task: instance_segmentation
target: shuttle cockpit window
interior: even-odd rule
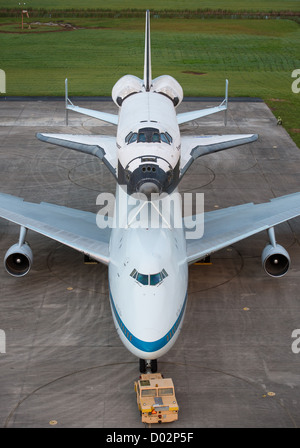
[[[144,132],[140,132],[139,130],[138,137],[138,142],[144,142],[148,141],[145,139],[147,138],[145,133]]]
[[[129,140],[133,133],[134,132],[130,132],[125,138],[125,142],[128,143]]]
[[[171,136],[168,132],[165,132],[165,134],[170,143],[172,143],[173,140]]]
[[[160,284],[168,275],[164,268],[161,272],[153,274],[143,274],[139,273],[135,268],[131,273],[130,275],[139,283],[143,285],[147,285],[154,286]]]
[[[158,129],[149,127],[150,128],[141,128],[138,132],[138,142],[145,142],[149,143],[157,141],[160,142],[160,136],[159,131]]]
[[[161,133],[161,141],[166,143],[169,144],[170,144],[170,142],[167,137],[165,133]]]
[[[126,136],[125,141],[128,145],[129,144],[136,142],[149,143],[158,143],[163,142],[169,144],[173,143],[172,142],[172,137],[166,132],[159,132],[159,130],[155,128],[142,128],[137,132],[131,132]]]
[[[133,143],[137,141],[138,135],[137,133],[131,133],[131,134],[128,140],[128,144]]]
[[[159,133],[158,132],[154,132],[156,133],[153,133],[152,140],[154,142],[159,142],[161,141],[161,137]]]

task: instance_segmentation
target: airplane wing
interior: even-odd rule
[[[262,231],[270,228],[300,215],[300,192],[273,199],[269,202],[260,204],[256,204],[250,203],[204,213],[204,233],[202,238],[198,239],[187,239],[187,261],[191,263],[201,259],[212,253]],[[186,230],[191,229],[192,220],[195,221],[197,215],[184,219],[184,222]]]
[[[5,194],[0,194],[0,217],[43,235],[77,250],[106,265],[109,263],[109,251],[110,227],[101,229],[97,226],[96,219],[96,214],[47,203],[34,203],[26,202],[21,198]]]
[[[183,177],[187,170],[198,157],[231,148],[237,146],[253,142],[258,138],[258,134],[239,134],[235,135],[224,135],[202,136],[190,136],[182,137],[181,142],[181,160],[180,177]]]
[[[90,135],[55,134],[41,133],[37,133],[36,136],[39,140],[85,153],[93,155],[101,159],[115,177],[116,179],[117,157],[116,139],[112,136]]]

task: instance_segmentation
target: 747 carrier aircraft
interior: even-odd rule
[[[29,272],[33,259],[32,251],[27,241],[27,229],[31,230],[71,247],[108,266],[109,296],[113,319],[118,333],[125,347],[140,359],[140,371],[157,370],[157,359],[165,354],[173,345],[182,327],[187,301],[188,265],[236,242],[262,231],[268,231],[269,242],[262,252],[262,263],[265,270],[271,276],[280,277],[288,271],[290,259],[286,250],[276,242],[274,226],[300,215],[300,193],[295,193],[260,204],[251,203],[213,211],[204,214],[204,232],[202,236],[187,238],[186,226],[175,226],[174,221],[176,217],[172,215],[165,226],[150,227],[147,215],[137,220],[138,213],[133,213],[132,207],[122,207],[136,192],[143,196],[137,211],[151,209],[159,215],[159,211],[152,196],[163,194],[174,201],[174,210],[180,202],[177,186],[196,158],[257,140],[257,134],[240,135],[180,137],[180,124],[228,109],[228,85],[226,81],[225,99],[219,106],[197,111],[176,114],[176,108],[184,98],[182,88],[174,78],[165,75],[152,79],[151,67],[149,11],[146,11],[146,22],[144,72],[143,79],[130,75],[123,76],[112,89],[112,97],[119,110],[117,115],[87,109],[73,105],[68,97],[66,81],[66,111],[74,111],[117,125],[116,136],[56,134],[38,133],[37,138],[43,141],[93,155],[101,159],[116,181],[116,196],[114,218],[106,217],[106,228],[96,214],[46,203],[34,204],[10,195],[0,194],[0,216],[21,226],[18,242],[9,249],[4,258],[5,267],[9,274],[19,278]],[[189,220],[193,222],[200,216],[191,216]]]

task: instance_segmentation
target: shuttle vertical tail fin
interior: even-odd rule
[[[152,83],[151,62],[151,55],[150,34],[150,13],[148,9],[146,12],[146,16],[145,37],[145,46],[144,67],[144,83],[145,89],[146,91],[150,91],[151,83]]]

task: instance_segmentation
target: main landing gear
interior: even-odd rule
[[[156,373],[157,371],[157,359],[151,360],[140,359],[139,362],[140,373]]]

